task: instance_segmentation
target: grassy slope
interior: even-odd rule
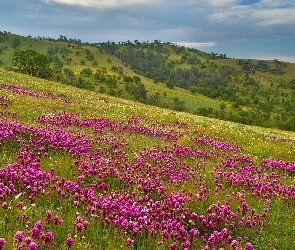
[[[71,68],[77,76],[83,68],[91,68],[94,72],[98,69],[104,68],[107,70],[107,74],[112,75],[117,75],[110,70],[112,66],[122,67],[126,76],[139,76],[147,89],[152,95],[157,92],[160,93],[163,106],[173,108],[174,104],[173,99],[176,97],[185,102],[186,110],[190,113],[195,113],[198,108],[204,108],[202,107],[217,109],[223,101],[215,100],[197,93],[193,95],[190,91],[179,88],[172,89],[167,88],[165,84],[154,84],[152,80],[135,73],[129,68],[125,67],[120,60],[113,56],[98,52],[96,48],[89,46],[85,46],[83,45],[79,50],[76,45],[74,48],[70,47],[71,53],[67,56],[73,59],[73,61],[70,65],[65,64],[63,68]],[[68,47],[68,43],[64,42],[57,42],[45,40],[41,40],[27,37],[24,37],[12,34],[8,34],[2,43],[0,43],[1,46],[7,46],[8,50],[3,50],[3,54],[0,54],[0,59],[4,62],[0,67],[5,68],[11,65],[11,61],[15,50],[11,46],[13,39],[17,37],[21,41],[20,45],[17,49],[23,50],[28,49],[33,49],[41,53],[46,54],[48,48],[53,47],[63,48]],[[93,53],[98,64],[98,66],[92,66],[90,61],[85,60],[85,55],[83,52],[84,49],[88,49]],[[169,51],[172,53],[168,60],[180,60],[181,56]],[[177,64],[178,67],[189,68],[192,66],[185,63],[181,64]],[[220,60],[220,66],[225,62],[223,61],[229,62],[234,65],[235,60],[233,63],[232,60]],[[198,57],[206,64],[207,59],[204,52],[204,57]],[[80,64],[81,59],[85,61],[85,65]],[[235,112],[228,104],[228,110]],[[124,89],[123,84],[118,87]],[[127,99],[130,99],[130,96],[126,96]],[[107,61],[111,59],[111,63]]]
[[[154,126],[151,122],[170,124],[180,121],[188,124],[187,130],[177,129],[181,136],[176,143],[183,145],[190,145],[189,136],[200,136],[222,140],[226,139],[229,143],[240,145],[243,149],[242,154],[250,156],[258,166],[261,158],[280,158],[286,161],[294,161],[295,149],[295,133],[249,126],[181,113],[107,96],[27,76],[0,70],[0,84],[5,83],[12,85],[28,88],[37,92],[50,92],[57,96],[61,96],[73,100],[73,104],[66,104],[46,98],[28,97],[14,93],[0,87],[0,96],[6,96],[10,100],[8,109],[0,106],[0,109],[8,119],[12,120],[11,114],[16,112],[18,121],[27,124],[35,124],[35,117],[45,114],[51,114],[62,110],[71,113],[79,112],[83,118],[95,117],[99,118],[103,117],[116,122],[126,123],[130,116],[143,116],[142,124],[146,126]],[[238,237],[248,236],[256,249],[269,249],[266,244],[271,243],[270,249],[294,249],[294,234],[295,224],[292,200],[285,201],[272,195],[271,202],[264,227],[256,229],[242,229],[234,233]],[[73,202],[69,199],[65,201],[50,196],[50,200],[40,195],[33,201],[38,209],[27,211],[31,223],[44,217],[45,210],[50,209],[64,219],[64,225],[57,229],[50,227],[58,244],[58,249],[65,249],[62,244],[68,233],[74,236],[74,232],[67,229],[75,220],[76,216],[74,212],[78,212],[85,218],[83,205],[78,208],[69,205]],[[86,239],[82,238],[75,238],[74,249],[85,249],[86,241],[90,242],[94,249],[111,249],[124,248],[124,240],[127,236],[117,229],[103,227],[93,219],[89,218],[91,226],[85,235]],[[251,195],[249,188],[224,184],[225,190],[216,196],[209,192],[204,201],[190,204],[193,210],[200,214],[205,212],[210,204],[215,203],[219,200],[223,203],[232,192],[236,192],[246,189],[245,198],[250,206],[260,213],[265,205],[265,199]],[[51,150],[49,159],[41,155],[41,168],[46,172],[53,166],[56,170],[55,174],[72,180],[71,174],[74,170],[69,166],[73,163],[73,157],[57,150]],[[123,136],[126,140],[130,149],[140,151],[146,148],[150,149],[155,146],[164,147],[172,147],[173,141],[163,141],[157,138],[144,135],[133,135],[128,133],[118,134],[113,131],[105,131],[116,137]],[[24,230],[24,225],[14,219],[15,215],[0,209],[0,217],[9,219],[0,221],[0,236],[5,237],[7,241],[7,249],[12,249],[12,237],[16,230]],[[202,174],[207,188],[212,190],[216,187],[212,184],[213,168],[222,159],[208,157],[206,167],[196,172],[194,182],[198,183],[199,174]],[[1,152],[0,163],[3,167],[13,162],[17,147],[10,141],[2,141],[0,148]],[[162,238],[158,235],[153,239],[144,236],[135,238],[138,249],[157,248],[153,242]],[[169,191],[177,191],[186,188],[194,193],[196,188],[193,184],[184,182],[178,186],[170,185]],[[293,185],[295,176],[291,173],[287,173],[281,180],[286,185]],[[88,128],[77,128],[83,133],[90,133]],[[24,197],[20,199],[29,207],[31,203]],[[168,249],[167,243],[157,249]],[[10,206],[14,207],[16,202],[12,199]],[[188,164],[196,164],[190,160]],[[261,170],[269,174],[269,170]],[[275,170],[279,175],[283,173]],[[238,204],[233,204],[233,209]],[[127,153],[131,154],[128,148]],[[204,149],[201,145],[199,149]]]
[[[0,67],[4,68],[10,66],[12,57],[14,50],[11,46],[13,39],[18,38],[20,41],[20,46],[16,49],[33,49],[45,54],[50,47],[64,48],[69,48],[71,52],[67,57],[73,59],[71,64],[64,63],[64,68],[71,68],[78,77],[80,72],[84,68],[91,68],[94,72],[99,69],[106,68],[106,74],[117,76],[117,73],[111,70],[112,66],[121,67],[125,76],[139,76],[151,96],[156,93],[160,94],[160,101],[156,105],[167,108],[178,109],[174,100],[176,97],[180,101],[184,102],[183,110],[193,114],[200,114],[202,108],[211,109],[209,116],[238,121],[243,121],[243,111],[255,112],[263,110],[263,104],[269,101],[275,104],[271,112],[278,112],[279,116],[283,116],[287,113],[287,118],[281,118],[283,122],[287,122],[289,110],[284,110],[283,100],[285,101],[292,97],[292,90],[288,86],[291,80],[295,78],[295,64],[287,63],[283,64],[284,75],[277,75],[256,71],[256,73],[249,73],[249,77],[260,83],[259,92],[255,86],[250,84],[245,84],[246,80],[245,74],[240,72],[241,66],[236,59],[222,59],[218,58],[212,59],[209,54],[199,51],[195,53],[188,50],[184,50],[177,55],[170,45],[164,44],[155,44],[155,47],[160,46],[162,49],[162,55],[168,58],[167,62],[171,61],[175,62],[175,67],[184,68],[190,68],[191,65],[180,59],[184,53],[189,57],[196,56],[200,62],[196,66],[200,71],[202,67],[206,67],[209,71],[219,73],[222,66],[229,66],[237,72],[231,75],[228,84],[240,88],[238,95],[239,108],[233,108],[232,104],[236,101],[229,99],[225,100],[220,98],[210,98],[198,93],[192,94],[189,90],[185,90],[180,88],[169,89],[165,84],[156,84],[150,79],[134,73],[130,68],[124,66],[120,60],[110,55],[101,52],[95,47],[84,45],[80,48],[72,43],[68,47],[69,43],[65,42],[57,42],[26,37],[11,34],[7,34],[4,38],[0,46],[7,46],[8,49],[3,51],[0,57],[4,64]],[[120,83],[113,93],[116,95],[116,91],[121,90],[121,97],[131,100],[137,99],[126,92],[121,79]],[[90,50],[98,64],[97,66],[92,66],[92,62],[85,59],[85,49]],[[266,126],[279,126],[276,122],[275,113],[270,113],[271,119],[266,122],[260,121]],[[96,84],[94,89],[97,93],[104,84]],[[254,104],[254,96],[259,97],[259,104]],[[225,108],[221,112],[220,104],[226,104]],[[275,67],[273,61],[268,61],[271,67]],[[251,60],[251,64],[257,64],[257,60]],[[119,45],[119,50],[124,49],[124,45]],[[80,60],[85,60],[85,65],[81,65]],[[269,98],[264,94],[268,91],[270,91]],[[92,82],[94,77],[87,78]],[[258,119],[252,118],[250,119],[255,121]],[[285,87],[281,86],[282,83]],[[215,113],[218,113],[217,117]]]

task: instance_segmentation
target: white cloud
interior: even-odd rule
[[[266,60],[270,60],[279,59],[277,60],[287,62],[294,63],[295,63],[295,56],[280,56],[276,57],[262,57],[258,59]]]
[[[195,42],[181,42],[176,44],[178,44],[178,45],[187,47],[192,48],[210,47],[214,46],[217,44],[213,42],[205,42],[201,43]]]
[[[284,7],[291,6],[293,5],[294,7],[294,1],[292,0],[279,0],[281,1],[275,0],[261,0],[255,5],[260,6],[262,7],[260,8],[279,8]]]
[[[216,7],[223,7],[232,6],[238,3],[240,1],[236,0],[209,0],[208,3],[210,5]]]
[[[84,1],[78,0],[42,0],[43,2],[48,3],[56,3],[68,5],[78,5],[88,7],[109,7],[107,8],[135,5],[149,5],[158,3],[162,1],[163,0],[123,0],[125,1],[117,0],[82,0]]]
[[[227,22],[232,22],[243,21],[246,23],[253,22],[257,25],[264,25],[266,26],[282,24],[295,24],[295,5],[294,1],[286,1],[262,0],[257,3],[250,5],[243,5],[235,4],[236,1],[232,0],[218,0],[219,4],[228,4],[227,8],[214,8],[209,16],[213,20],[220,22],[224,21]]]
[[[258,20],[257,24],[262,25],[268,25],[287,24],[294,24],[295,26],[295,7],[292,9],[284,9],[282,8],[274,9],[260,10],[254,13],[252,13],[252,17]]]

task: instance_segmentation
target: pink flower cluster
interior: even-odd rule
[[[42,245],[49,245],[53,240],[53,234],[51,231],[47,231],[45,234],[42,230],[42,222],[43,221],[39,220],[34,225],[28,232],[21,231],[17,231],[14,235],[14,242],[18,250],[19,249],[23,249],[27,248],[29,250],[37,250],[38,248],[38,243]]]
[[[203,245],[199,249],[239,249],[250,250],[254,247],[245,237],[235,237],[241,232],[260,230],[267,220],[267,210],[259,211],[251,207],[244,196],[247,189],[254,196],[267,198],[279,196],[285,199],[295,200],[295,187],[283,185],[277,172],[267,173],[262,169],[292,169],[293,163],[278,161],[271,159],[263,160],[260,167],[255,165],[250,157],[241,155],[241,147],[225,142],[198,137],[189,137],[187,145],[179,144],[180,130],[188,132],[186,124],[179,122],[172,124],[154,124],[145,125],[144,117],[129,116],[127,123],[113,121],[103,118],[95,118],[79,119],[80,115],[65,112],[54,115],[44,115],[37,118],[35,125],[29,125],[3,117],[0,120],[0,142],[15,141],[18,147],[14,161],[0,168],[0,198],[3,202],[0,209],[7,209],[15,196],[22,194],[23,199],[32,202],[41,197],[55,197],[68,202],[84,213],[76,217],[73,227],[78,237],[89,228],[94,220],[109,228],[119,229],[126,234],[126,245],[131,246],[137,238],[146,235],[160,239],[159,245],[168,242],[170,249],[194,249],[196,242]],[[14,243],[18,248],[37,249],[38,246],[51,244],[54,240],[53,233],[42,224],[57,226],[63,224],[63,220],[47,209],[44,220],[40,219],[26,231],[18,230],[14,235]],[[66,167],[70,169],[71,176],[57,176],[55,167],[47,170],[42,169],[42,157],[48,158],[57,151],[73,158],[72,165]],[[125,136],[141,134],[147,138],[153,137],[166,142],[166,146],[157,146],[149,148],[131,148]],[[217,162],[211,174],[213,181],[205,177],[204,172],[209,158]],[[238,191],[225,195],[226,201],[218,202],[219,193],[224,192],[226,185],[233,187]],[[70,234],[61,241],[69,248],[76,244]],[[5,238],[0,238],[0,250],[6,243]],[[23,207],[23,203],[18,201],[17,207],[20,211]],[[199,145],[205,145],[205,150],[200,150]]]
[[[272,169],[280,169],[289,172],[295,172],[295,162],[286,162],[280,159],[274,160],[276,159],[270,158],[268,159],[263,159],[261,163],[262,167]]]
[[[24,87],[10,85],[6,83],[2,83],[0,86],[13,92],[16,93],[28,96],[42,98],[49,98],[53,100],[57,100],[62,102],[65,103],[72,103],[72,101],[68,99],[56,96],[53,94],[49,92],[43,92],[39,93]]]
[[[84,120],[80,120],[77,118],[80,114],[70,114],[66,112],[56,115],[42,115],[36,119],[40,122],[56,125],[61,125],[66,126],[75,125],[81,127],[88,127],[93,128],[95,133],[100,133],[104,130],[112,131],[117,133],[128,132],[134,134],[141,134],[159,138],[163,140],[172,140],[177,141],[177,133],[172,129],[167,132],[159,127],[151,126],[147,126],[137,125],[133,123],[124,124],[122,123],[117,123],[113,121],[103,118],[88,118]]]
[[[226,160],[216,165],[214,170],[216,174],[214,181],[216,183],[222,183],[224,180],[231,185],[235,186],[248,187],[251,191],[252,195],[256,195],[267,199],[274,196],[279,197],[283,199],[289,199],[293,201],[295,200],[295,187],[286,185],[281,181],[281,175],[275,172],[267,173],[262,171],[260,167],[254,165],[250,157],[246,156],[228,156]],[[282,166],[285,168],[289,167],[289,171],[293,170],[293,164],[291,163],[280,161],[276,161],[272,159],[262,160],[262,164],[261,164],[263,168],[282,168],[278,166]]]
[[[209,139],[200,137],[196,137],[192,139],[197,143],[210,145],[219,149],[235,152],[241,152],[242,150],[243,149],[239,146],[232,144],[227,143],[229,142],[220,142],[213,139]]]
[[[0,106],[5,107],[7,108],[8,106],[8,102],[12,102],[6,97],[8,96],[0,96]]]

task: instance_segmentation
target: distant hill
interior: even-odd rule
[[[252,125],[277,128],[285,130],[295,130],[295,64],[275,60],[250,60],[232,59],[223,54],[207,53],[192,48],[188,48],[171,43],[163,43],[157,40],[150,42],[129,41],[117,43],[109,41],[90,44],[77,39],[69,39],[63,35],[57,39],[38,37],[37,38],[20,36],[6,32],[0,32],[0,67],[12,70],[11,63],[15,51],[32,49],[44,54],[50,59],[54,75],[52,80],[77,87],[152,105],[195,114]]]

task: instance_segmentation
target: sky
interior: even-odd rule
[[[229,57],[236,58],[276,59],[295,63],[295,0],[12,0],[0,0],[1,11],[0,20],[0,31],[5,31],[25,36],[57,38],[61,35],[91,43],[111,41],[116,42],[138,40],[142,42],[157,40],[174,43],[202,50],[210,53],[225,54]]]

